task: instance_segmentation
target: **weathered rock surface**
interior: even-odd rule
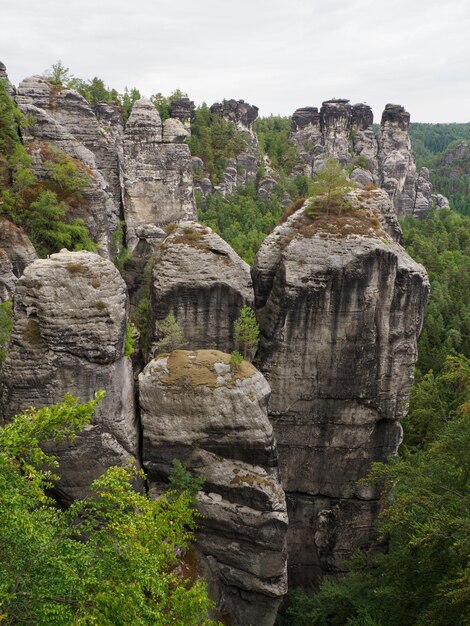
[[[267,417],[266,408],[270,390],[266,380],[251,364],[244,362],[237,371],[231,371],[229,355],[213,350],[186,351],[179,350],[152,360],[139,377],[139,388],[143,437],[143,462],[148,472],[150,484],[168,477],[174,458],[179,459],[191,473],[206,479],[198,500],[198,507],[202,514],[197,535],[197,547],[206,558],[218,588],[217,601],[221,612],[231,614],[235,625],[271,626],[274,622],[279,604],[286,591],[286,561],[285,540],[287,521],[284,495],[278,476],[276,451],[271,425]]]
[[[22,274],[26,266],[33,262],[37,257],[35,250],[24,231],[6,219],[0,217],[0,301],[4,301],[9,299],[13,296],[17,280]]]
[[[216,348],[225,352],[230,352],[234,349],[233,332],[233,323],[238,316],[241,308],[246,304],[252,305],[254,297],[249,267],[224,240],[210,229],[195,222],[181,222],[165,240],[155,258],[152,275],[151,296],[149,319],[149,341],[150,353],[153,354],[155,343],[162,337],[156,328],[156,323],[161,322],[170,312],[174,313],[189,348]]]
[[[342,165],[358,163],[358,169],[364,170],[363,176],[369,174],[368,182],[377,182],[377,141],[372,129],[373,117],[372,111],[367,104],[359,104],[351,105],[347,99],[334,99],[323,102],[320,112],[316,107],[307,107],[296,110],[292,118],[292,126],[291,139],[296,146],[299,154],[299,164],[294,173],[303,173],[310,176],[322,168],[328,159],[338,159]]]
[[[417,177],[415,162],[408,131],[409,130],[410,114],[400,105],[387,104],[382,116],[379,138],[379,150],[378,155],[381,187],[389,193],[396,211],[400,215],[412,214],[418,217],[425,213],[431,204],[432,185],[429,181],[428,171],[423,169]]]
[[[213,104],[210,109],[212,113],[221,117],[233,124],[238,132],[242,134],[246,147],[235,157],[228,160],[223,179],[217,185],[212,185],[208,173],[204,171],[204,164],[196,162],[192,164],[196,175],[194,185],[205,197],[210,193],[217,193],[225,197],[233,193],[239,188],[255,182],[258,173],[260,162],[257,136],[253,129],[253,123],[258,115],[258,107],[246,103],[242,100],[237,101],[232,99]]]
[[[320,574],[341,570],[345,559],[359,546],[370,545],[374,538],[374,523],[378,510],[377,494],[357,484],[357,480],[365,476],[373,460],[384,460],[396,451],[401,438],[400,418],[405,411],[416,358],[416,345],[429,288],[426,272],[386,233],[386,219],[376,211],[384,201],[384,192],[356,191],[354,195],[356,209],[340,217],[332,215],[312,222],[299,210],[270,234],[257,254],[252,272],[256,297],[255,301],[262,334],[258,356],[260,367],[272,388],[268,410],[278,444],[281,474],[288,504],[289,520],[288,548],[291,585],[311,588]]]
[[[172,101],[169,106],[169,112],[171,118],[175,118],[182,122],[185,128],[190,132],[190,123],[194,116],[195,108],[195,104],[187,97],[183,97],[179,99]]]
[[[2,370],[3,390],[2,396],[4,413],[7,418],[31,406],[40,407],[61,401],[65,393],[69,393],[84,401],[89,400],[97,389],[104,389],[107,393],[91,422],[72,444],[64,443],[53,447],[60,460],[60,480],[56,489],[65,498],[84,497],[92,480],[111,466],[137,458],[137,430],[134,406],[132,371],[129,358],[124,357],[127,311],[127,300],[125,284],[114,265],[109,261],[89,252],[72,252],[63,251],[46,259],[37,260],[27,267],[17,284],[14,305],[14,322],[8,355]]]
[[[141,99],[135,103],[125,129],[124,142],[124,199],[128,246],[132,251],[137,245],[139,240],[136,230],[139,226],[148,225],[161,226],[184,219],[194,219],[196,213],[192,182],[192,162],[188,146],[182,142],[187,133],[179,120],[170,118],[163,126],[158,112],[149,100]]]
[[[320,111],[314,107],[307,107],[295,110],[292,119],[291,141],[296,145],[299,154],[298,163],[293,173],[312,176],[323,167],[328,159],[336,159],[343,165],[356,165],[350,177],[363,186],[373,183],[378,184],[387,191],[398,214],[412,214],[420,218],[431,206],[432,185],[429,180],[429,173],[424,167],[417,175],[414,157],[408,132],[409,126],[409,114],[399,105],[386,105],[382,118],[380,133],[377,138],[373,130],[373,116],[371,108],[363,103],[351,105],[347,99],[334,99],[323,103]]]
[[[11,262],[14,275],[18,278],[21,276],[25,268],[37,258],[36,252],[30,240],[23,230],[5,218],[0,218],[0,246],[7,254]]]
[[[88,167],[99,172],[99,181],[102,193],[106,194],[107,212],[111,230],[115,230],[119,220],[121,197],[120,183],[122,164],[122,121],[116,107],[112,105],[97,105],[95,108],[99,116],[99,120],[88,102],[77,92],[71,89],[53,89],[45,77],[33,76],[22,81],[18,88],[16,99],[21,110],[31,105],[41,109],[80,144],[89,150],[93,156],[92,162],[85,161]],[[55,144],[56,138],[53,131],[49,138],[42,136],[42,140]],[[34,110],[29,109],[29,114],[35,119]],[[34,128],[30,131],[35,138]],[[101,203],[104,204],[104,198],[100,198]]]
[[[28,98],[18,94],[18,106],[26,116],[34,120],[34,124],[29,125],[22,130],[22,136],[25,147],[32,158],[32,163],[37,177],[42,181],[50,180],[50,170],[46,163],[54,158],[53,149],[57,150],[74,159],[79,168],[88,174],[90,185],[80,193],[82,198],[73,209],[73,218],[79,217],[85,220],[94,241],[99,243],[102,254],[109,256],[111,252],[111,238],[118,225],[119,217],[117,208],[110,192],[109,186],[97,168],[94,154],[81,143],[49,114],[46,110],[28,103]],[[17,90],[21,94],[23,82]]]

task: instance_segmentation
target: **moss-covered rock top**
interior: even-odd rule
[[[230,355],[217,350],[200,350],[194,351],[176,350],[171,353],[159,356],[154,362],[155,373],[159,373],[160,381],[165,384],[187,385],[192,387],[202,385],[212,388],[223,386],[235,386],[238,380],[254,376],[257,372],[256,368],[250,363],[246,361],[237,366],[230,366]]]

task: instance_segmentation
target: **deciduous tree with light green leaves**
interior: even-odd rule
[[[110,468],[93,483],[89,498],[75,502],[66,510],[59,509],[47,494],[58,461],[42,450],[38,442],[74,436],[88,422],[102,396],[102,391],[96,399],[82,405],[70,396],[57,406],[28,410],[0,429],[0,623],[5,625],[64,626],[128,626],[209,625],[206,615],[210,605],[204,582],[185,580],[180,571],[178,555],[184,552],[195,525],[195,513],[191,505],[193,495],[187,491],[171,492],[156,499],[135,491],[130,482],[136,477],[142,478],[142,472],[133,466]]]

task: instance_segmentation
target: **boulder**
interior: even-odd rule
[[[192,474],[204,478],[203,491],[199,493],[197,506],[203,516],[198,525],[196,547],[204,557],[215,590],[215,598],[222,613],[230,613],[234,625],[272,626],[281,600],[286,591],[286,561],[285,540],[287,521],[284,494],[279,481],[275,443],[266,408],[270,389],[264,377],[246,361],[236,368],[229,366],[229,355],[215,350],[177,351],[153,359],[139,376],[139,391],[143,439],[143,461],[151,488],[169,476],[174,458],[180,460]]]
[[[290,524],[288,547],[291,585],[312,588],[321,574],[344,570],[344,562],[357,547],[372,545],[375,535],[374,525],[379,509],[378,494],[359,485],[357,481],[365,476],[373,461],[384,461],[396,451],[401,439],[400,419],[405,412],[417,354],[416,346],[430,285],[424,268],[412,260],[397,242],[392,219],[379,213],[380,206],[390,204],[384,191],[357,191],[349,195],[353,208],[340,215],[324,215],[312,220],[306,216],[302,207],[269,235],[256,256],[252,272],[255,291],[255,304],[261,329],[261,337],[257,360],[272,389],[268,410],[278,444],[282,482],[286,493]]]
[[[13,327],[8,354],[2,370],[3,387],[2,396],[4,415],[8,418],[31,406],[40,407],[60,402],[66,393],[74,395],[82,401],[88,401],[99,388],[107,393],[90,423],[72,444],[64,442],[50,448],[59,456],[61,481],[55,487],[62,498],[71,499],[85,496],[92,481],[112,465],[127,463],[129,459],[137,459],[138,435],[134,405],[133,378],[130,359],[124,356],[127,313],[126,287],[118,271],[111,262],[91,253],[62,251],[46,259],[36,260],[26,268],[16,287],[13,316]]]
[[[152,355],[161,334],[156,326],[173,311],[189,348],[216,348],[225,352],[234,350],[233,325],[243,305],[252,305],[254,297],[249,267],[222,238],[209,228],[194,222],[181,222],[164,241],[155,257],[151,285],[148,344]]]

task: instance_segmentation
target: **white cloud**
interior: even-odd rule
[[[11,79],[16,83],[26,76],[44,71],[60,58],[77,77],[90,78],[97,75],[113,87],[136,86],[147,95],[158,91],[169,93],[177,87],[187,91],[196,102],[211,102],[227,97],[242,98],[260,107],[261,114],[277,113],[290,114],[299,106],[316,105],[331,97],[347,97],[354,101],[365,101],[372,105],[377,119],[386,102],[400,102],[410,111],[414,121],[468,121],[470,117],[470,78],[468,72],[470,57],[470,3],[466,0],[396,0],[392,3],[387,0],[247,0],[181,0],[173,3],[166,0],[141,0],[133,3],[128,0],[2,0],[0,31],[0,58],[7,66]]]

